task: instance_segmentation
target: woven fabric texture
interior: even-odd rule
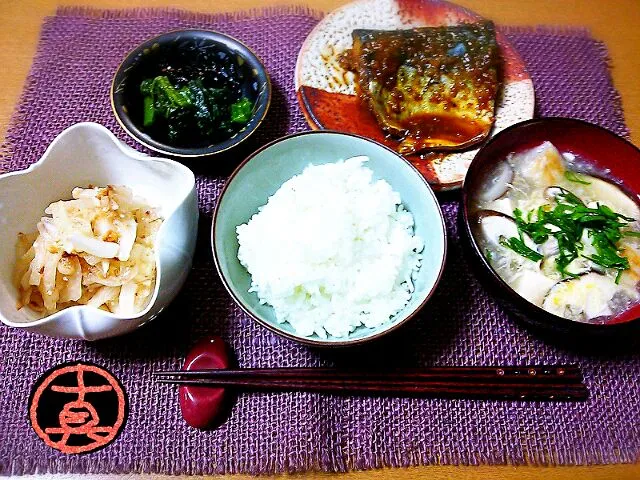
[[[279,337],[254,323],[230,300],[215,271],[209,245],[211,214],[226,175],[247,153],[284,134],[307,129],[294,95],[293,72],[298,49],[318,18],[315,13],[291,7],[247,14],[211,16],[174,11],[140,10],[106,12],[65,9],[45,21],[37,53],[17,113],[7,135],[0,166],[7,170],[22,169],[37,160],[57,133],[78,121],[97,121],[134,146],[118,126],[110,110],[109,91],[112,75],[129,49],[153,35],[181,27],[209,28],[225,32],[244,41],[263,59],[272,78],[275,93],[271,109],[260,130],[242,148],[210,161],[194,161],[202,219],[193,271],[180,297],[166,313],[132,335],[95,343],[47,338],[4,327],[0,328],[0,398],[0,474],[44,472],[123,473],[146,472],[199,474],[241,472],[254,474],[314,470],[333,471],[422,464],[594,464],[638,461],[640,450],[640,357],[636,354],[600,355],[575,352],[541,340],[514,322],[514,318],[488,294],[468,266],[457,230],[458,195],[452,194],[440,198],[450,239],[447,267],[436,294],[414,321],[377,343],[347,350],[324,350],[305,347]],[[241,393],[222,427],[206,433],[189,428],[181,419],[175,387],[153,384],[151,371],[179,367],[189,347],[203,336],[219,334],[231,345],[240,367],[344,365],[466,365],[576,362],[583,368],[592,397],[585,403],[559,403],[341,397],[304,393]],[[27,402],[32,385],[41,373],[60,362],[79,360],[91,361],[110,369],[123,383],[130,398],[130,415],[124,431],[112,445],[89,455],[66,456],[47,447],[30,428],[27,418]],[[505,28],[507,34],[526,61],[535,83],[538,114],[572,116],[592,121],[623,135],[627,134],[619,102],[609,76],[605,48],[584,31]]]

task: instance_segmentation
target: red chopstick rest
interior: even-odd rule
[[[205,429],[211,426],[216,418],[221,414],[225,406],[225,390],[221,388],[216,388],[192,386],[180,386],[179,391],[180,406],[183,417],[187,424],[195,428]],[[223,369],[229,368],[229,358],[224,341],[219,337],[210,337],[200,341],[191,349],[186,358],[182,370]]]

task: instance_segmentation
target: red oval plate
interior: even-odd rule
[[[362,135],[394,148],[398,143],[392,139],[387,138],[368,109],[362,106],[355,94],[355,80],[353,74],[342,69],[338,62],[339,55],[352,46],[351,32],[356,28],[379,29],[405,29],[423,26],[440,26],[479,21],[481,17],[467,9],[442,0],[358,0],[331,12],[314,28],[305,41],[299,53],[296,66],[295,81],[297,96],[307,121],[313,129],[328,129]],[[503,83],[499,92],[494,126],[490,136],[515,123],[533,118],[535,98],[532,81],[521,58],[503,34],[498,32],[497,37],[503,57]],[[425,177],[435,190],[449,190],[459,188],[479,147],[457,152],[427,153],[405,156]]]

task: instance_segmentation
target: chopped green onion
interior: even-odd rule
[[[583,176],[575,172],[568,170],[566,170],[564,175],[566,179],[572,182],[573,182],[586,185],[590,185],[592,183],[590,182],[585,180]]]
[[[621,278],[623,271],[619,269],[615,279],[615,284],[619,284],[619,282]]]
[[[571,205],[577,205],[584,206],[584,203],[576,195],[569,191],[561,187],[559,187],[561,191],[561,192],[558,196],[561,200],[566,202]]]
[[[534,261],[538,261],[542,259],[543,255],[530,248],[526,245],[522,239],[514,237],[507,239],[504,237],[502,237],[499,242],[503,246],[507,247],[524,257],[530,260]]]
[[[529,212],[525,219],[522,211],[515,209],[514,214],[519,237],[504,238],[500,240],[500,244],[531,260],[538,261],[544,257],[524,244],[524,234],[528,235],[535,244],[543,244],[551,235],[557,240],[559,252],[555,260],[557,270],[564,276],[577,276],[566,269],[579,255],[604,268],[618,270],[617,280],[619,280],[621,272],[630,268],[628,259],[620,255],[620,250],[617,245],[622,236],[640,237],[640,232],[620,230],[635,220],[615,212],[607,206],[598,203],[595,208],[587,207],[578,197],[568,190],[559,187],[561,192],[556,196],[557,204],[554,208],[543,206]],[[589,256],[580,253],[584,246],[582,240],[585,230],[596,252]],[[532,221],[535,212],[536,220]],[[552,230],[550,226],[557,227]]]
[[[492,250],[486,249],[485,252],[485,256],[488,262],[491,263],[493,260],[493,255],[491,251]]]

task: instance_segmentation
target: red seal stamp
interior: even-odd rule
[[[124,389],[112,374],[103,368],[92,364],[72,363],[57,366],[41,376],[34,387],[29,404],[29,417],[32,427],[40,438],[49,446],[67,454],[88,453],[104,447],[113,441],[123,428],[128,411],[128,404]]]

